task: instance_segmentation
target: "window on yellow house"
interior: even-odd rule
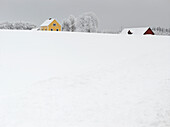
[[[44,30],[47,31],[47,29]]]
[[[43,32],[43,29],[42,30]]]
[[[50,30],[53,31],[53,29]]]
[[[56,24],[53,24],[53,26],[56,26]]]
[[[57,28],[56,31],[59,31]]]

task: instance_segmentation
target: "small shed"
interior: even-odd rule
[[[127,28],[122,31],[121,34],[132,35],[154,35],[154,33],[151,29],[150,27],[143,27],[141,28]]]

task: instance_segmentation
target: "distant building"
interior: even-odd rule
[[[154,35],[154,33],[151,29],[150,27],[144,27],[142,28],[130,28],[122,29],[124,30],[120,33],[122,34],[135,35]]]
[[[40,27],[40,30],[43,31],[61,31],[61,26],[55,19],[51,18],[50,18],[44,22]]]

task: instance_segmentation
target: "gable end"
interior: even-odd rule
[[[144,34],[144,35],[151,34],[149,35],[154,35],[154,32],[150,29],[152,28],[148,28],[148,29]]]

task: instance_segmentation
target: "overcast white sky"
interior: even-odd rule
[[[99,29],[107,30],[118,29],[122,27],[129,27],[152,26],[159,26],[163,27],[170,28],[170,0],[0,0],[0,22],[7,21],[28,21],[33,23],[39,25],[45,20],[49,17],[56,18],[60,23],[65,18],[66,18],[71,14],[77,16],[85,12],[94,12],[97,16],[99,20]]]

